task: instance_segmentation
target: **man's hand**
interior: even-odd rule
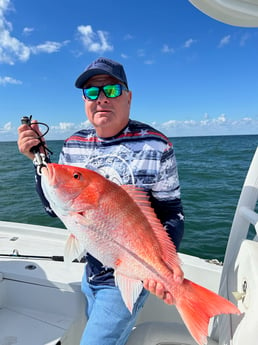
[[[36,121],[32,121],[31,127],[25,124],[21,125],[18,129],[18,140],[17,142],[19,151],[30,159],[33,160],[34,158],[34,154],[29,150],[33,147],[38,145],[39,143],[38,134],[42,136],[42,134],[39,129],[38,125]],[[42,147],[39,151],[43,152]]]
[[[144,287],[145,289],[150,291],[151,293],[155,295],[159,298],[163,300],[165,303],[170,304],[174,304],[175,302],[173,296],[167,291],[165,289],[164,285],[159,282],[154,281],[156,280],[149,279],[145,279],[144,282]]]
[[[144,288],[164,301],[165,303],[169,304],[173,304],[176,302],[170,292],[166,290],[163,284],[152,279],[145,279],[143,283],[144,283]],[[174,270],[174,278],[176,283],[180,284],[183,282],[184,278],[184,273],[180,267],[181,266],[177,266]]]

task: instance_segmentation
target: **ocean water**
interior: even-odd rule
[[[236,206],[247,171],[258,143],[258,135],[243,136],[179,137],[170,139],[174,145],[178,166],[185,217],[185,233],[180,248],[181,252],[209,259],[223,260],[228,237]],[[59,227],[63,227],[62,223],[56,218],[52,218],[45,214],[35,190],[34,183],[34,169],[31,162],[25,157],[19,153],[16,142],[0,142],[0,220]],[[49,141],[48,146],[54,153],[51,161],[57,161],[59,152],[62,146],[62,141]]]

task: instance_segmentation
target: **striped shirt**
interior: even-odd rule
[[[160,200],[175,199],[180,198],[180,192],[176,161],[172,144],[164,135],[146,124],[130,120],[128,126],[116,136],[111,138],[100,138],[97,136],[94,128],[79,131],[66,140],[60,155],[59,163],[79,166],[97,171],[106,177],[119,184],[133,184],[146,190],[151,191],[153,196]]]

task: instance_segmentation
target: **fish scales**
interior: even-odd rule
[[[108,198],[103,197],[99,202],[97,207],[91,208],[87,211],[78,215],[76,220],[77,224],[84,224],[76,230],[76,223],[73,227],[75,236],[85,243],[86,250],[97,258],[107,266],[110,266],[124,272],[131,272],[131,278],[137,278],[140,274],[143,279],[149,277],[161,280],[162,276],[159,272],[161,268],[156,272],[153,268],[153,262],[157,262],[156,266],[163,266],[165,264],[166,274],[165,276],[173,276],[170,271],[166,269],[166,265],[161,257],[161,248],[147,219],[141,212],[137,203],[129,203],[130,197],[126,192],[122,190],[118,197],[117,186],[113,184],[114,190],[109,185],[108,194]],[[121,205],[125,205],[121,213]],[[133,272],[130,267],[134,267]],[[117,265],[118,259],[120,264]]]

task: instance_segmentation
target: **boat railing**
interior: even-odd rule
[[[245,206],[241,206],[239,211],[242,217],[244,217],[249,223],[253,225],[256,231],[256,234],[258,234],[258,215],[255,211],[250,209]]]
[[[258,215],[256,211],[258,196],[258,148],[257,148],[249,168],[240,196],[232,224],[226,251],[219,289],[219,294],[237,304],[239,308],[245,310],[241,318],[231,315],[221,315],[215,318],[212,334],[212,338],[220,342],[218,344],[241,344],[234,336],[237,330],[237,338],[242,337],[243,330],[246,329],[245,324],[250,319],[257,324],[258,320],[249,315],[252,307],[245,309],[244,302],[245,297],[242,300],[236,301],[234,296],[238,293],[243,296],[248,296],[248,300],[252,294],[254,302],[256,300],[256,296],[257,285],[255,288],[255,294],[251,286],[254,286],[253,279],[254,275],[258,275],[258,270],[256,260],[258,256]],[[254,237],[251,231],[253,227],[256,233]],[[244,267],[245,272],[243,278],[241,275]],[[249,340],[251,336],[249,331]],[[247,344],[253,344],[253,341]],[[257,343],[256,337],[255,343]]]

